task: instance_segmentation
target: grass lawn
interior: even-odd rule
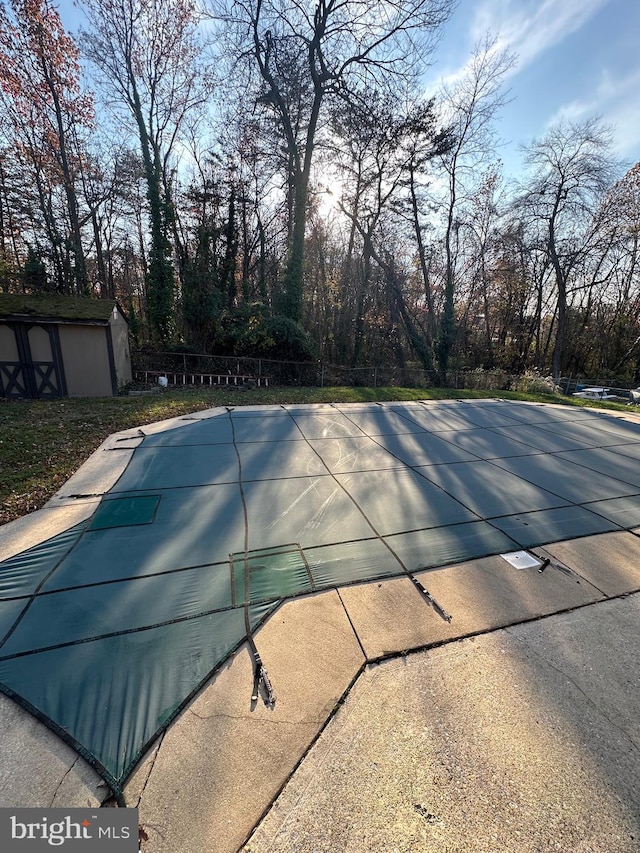
[[[399,400],[482,398],[499,396],[503,398],[577,404],[578,400],[507,392],[465,391],[451,389],[363,388],[340,387],[326,388],[284,388],[241,390],[234,389],[178,390],[151,396],[89,399],[66,399],[51,401],[11,401],[0,399],[0,525],[40,508],[83,463],[107,436],[114,432],[216,406],[260,404],[382,401]],[[628,407],[613,404],[609,407],[628,411]],[[584,400],[578,404],[592,405]]]

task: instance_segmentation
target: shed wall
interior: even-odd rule
[[[115,314],[110,321],[117,386],[119,387],[132,381],[132,373],[128,331],[128,323],[122,314],[115,308],[114,310]]]
[[[10,326],[0,323],[0,361],[15,362],[20,362],[20,357],[18,351],[16,339],[13,329]]]
[[[107,344],[108,326],[77,326],[61,324],[59,328],[61,347],[68,394],[71,397],[96,397],[113,395],[113,388]]]

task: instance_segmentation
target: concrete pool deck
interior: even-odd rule
[[[254,637],[278,698],[273,709],[251,703],[252,663],[246,643],[231,657],[156,743],[125,785],[126,804],[137,807],[146,836],[142,851],[223,853],[281,851],[504,851],[519,850],[631,851],[640,849],[640,678],[637,663],[640,646],[640,528],[553,543],[531,551],[550,561],[545,569],[515,570],[498,555],[416,573],[449,622],[407,577],[344,586],[283,602]],[[110,793],[93,769],[61,740],[5,696],[0,697],[0,806],[97,806]],[[111,437],[43,510],[0,529],[0,560],[20,552],[87,518],[126,466],[140,437],[132,431]],[[166,429],[166,422],[144,430]]]

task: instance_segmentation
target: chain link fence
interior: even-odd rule
[[[225,384],[225,377],[251,377],[268,380],[269,385],[324,387],[335,386],[368,387],[394,386],[401,387],[430,387],[436,385],[438,380],[437,374],[420,368],[368,367],[352,368],[320,362],[296,362],[237,356],[220,356],[173,352],[149,352],[135,351],[131,354],[134,377],[139,381],[148,380],[160,374],[169,374],[172,378],[180,375],[181,380],[174,383],[190,385],[211,384],[210,377],[215,379],[214,384]]]
[[[353,368],[321,362],[297,362],[238,356],[222,356],[174,352],[158,352],[134,351],[131,356],[135,380],[156,382],[159,374],[170,374],[176,385],[208,385],[229,384],[236,379],[251,380],[272,386],[328,387],[335,386],[362,387],[400,387],[429,388],[443,384],[447,387],[464,390],[517,391],[528,393],[559,393],[569,396],[588,387],[605,387],[610,394],[629,401],[631,389],[599,380],[589,381],[572,377],[563,377],[555,384],[552,379],[533,372],[517,375],[500,370],[468,369],[453,369],[447,372],[446,381],[442,384],[437,373],[418,367],[394,367],[372,366]]]

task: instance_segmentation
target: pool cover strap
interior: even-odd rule
[[[452,616],[446,612],[442,606],[437,601],[434,597],[422,584],[417,578],[410,573],[409,577],[422,596],[431,606],[438,615],[445,621],[449,623],[452,621]]]
[[[259,653],[251,636],[248,639],[253,660],[254,676],[253,687],[251,699],[252,703],[256,703],[261,694],[265,706],[271,709],[275,708],[276,697],[267,672],[264,666]]]

